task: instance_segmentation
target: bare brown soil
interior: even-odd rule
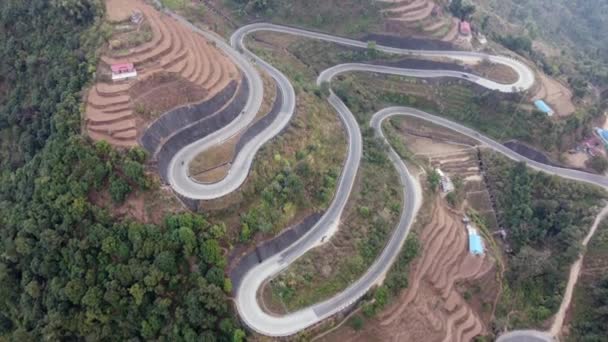
[[[467,248],[467,233],[459,217],[448,210],[443,200],[437,199],[433,210],[432,221],[424,229],[420,237],[422,245],[422,254],[415,262],[409,280],[409,286],[395,303],[381,313],[378,317],[366,322],[362,330],[358,332],[346,326],[325,338],[326,341],[469,341],[476,336],[487,332],[492,310],[491,305],[497,294],[494,261],[488,256],[479,257],[470,255]]]
[[[130,1],[118,0],[106,0],[106,13],[108,21],[113,22],[119,22],[123,21],[128,20],[130,16],[133,9],[132,5]]]
[[[572,94],[571,90],[559,82],[543,74],[540,74],[540,87],[533,100],[542,99],[548,103],[558,116],[567,116],[573,113],[576,109],[572,101]]]
[[[206,183],[213,183],[218,182],[225,178],[231,167],[231,163],[225,163],[210,169],[196,176],[195,179],[201,182]]]
[[[484,218],[487,228],[498,229],[496,214],[492,206],[489,193],[481,173],[478,155],[478,142],[474,140],[444,128],[413,118],[407,118],[398,124],[404,143],[419,158],[424,158],[431,166],[440,168],[445,173],[454,180],[458,178],[463,182],[462,188],[456,191],[457,204],[458,209],[471,208]]]
[[[476,146],[480,143],[477,140],[464,136],[446,128],[439,126],[417,118],[408,117],[406,118],[396,118],[397,126],[400,133],[410,135],[406,140],[408,145],[412,143],[418,144],[412,148],[416,153],[423,154],[443,153],[447,154],[453,151],[462,149],[468,147]]]
[[[258,295],[258,301],[266,312],[276,315],[284,315],[289,313],[289,312],[286,306],[281,300],[280,296],[274,296],[272,292],[272,287],[268,284],[264,284],[260,289]]]
[[[563,159],[567,165],[572,167],[579,168],[583,169],[587,167],[587,162],[590,158],[589,155],[583,152],[578,152],[574,154],[571,154],[567,152],[562,155]]]
[[[207,97],[208,91],[200,85],[195,84],[172,73],[161,72],[135,84],[130,90],[131,97],[136,113],[146,119],[155,118],[161,114],[173,108],[190,103],[194,103],[202,99]]]
[[[90,137],[95,140],[105,140],[116,146],[133,146],[137,144],[137,138],[154,115],[174,107],[204,100],[211,97],[228,85],[230,81],[240,79],[239,70],[223,52],[216,48],[213,44],[167,15],[161,13],[141,0],[124,1],[106,0],[107,16],[108,21],[121,21],[127,19],[134,10],[141,10],[152,32],[152,40],[124,51],[106,51],[98,68],[99,83],[92,87],[88,94],[86,110],[86,129]],[[109,67],[113,63],[132,62],[139,73],[136,80],[117,82],[110,82]]]
[[[204,181],[205,174],[209,171],[231,162],[235,152],[235,148],[241,136],[242,135],[237,135],[232,138],[219,145],[217,145],[210,149],[200,154],[191,162],[189,172],[194,178],[200,181]]]
[[[475,64],[472,68],[475,73],[489,79],[499,83],[508,84],[512,84],[518,80],[518,74],[511,68],[507,66],[500,64],[495,64],[488,62],[480,62],[482,63]]]

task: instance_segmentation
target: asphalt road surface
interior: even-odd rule
[[[188,198],[207,200],[222,197],[238,189],[245,181],[257,152],[265,143],[273,138],[285,128],[294,114],[296,100],[293,87],[284,74],[248,50],[244,42],[246,36],[257,31],[270,31],[296,35],[301,37],[332,42],[346,46],[366,48],[368,43],[294,28],[262,23],[258,23],[241,27],[231,36],[231,47],[214,35],[193,27],[197,31],[213,41],[234,60],[249,81],[250,99],[239,117],[226,127],[206,137],[187,146],[174,156],[169,166],[168,178],[171,186],[177,193]],[[253,64],[265,71],[273,78],[282,92],[283,100],[280,113],[274,121],[256,137],[246,144],[241,152],[236,156],[226,177],[217,183],[199,183],[188,174],[188,163],[201,152],[224,142],[243,130],[252,123],[259,110],[264,92],[260,76]],[[351,70],[359,70],[388,73],[407,76],[428,78],[433,77],[456,77],[476,83],[489,89],[505,92],[511,92],[530,88],[534,82],[534,74],[525,64],[510,58],[483,54],[474,52],[452,51],[433,51],[402,49],[378,45],[376,49],[389,53],[411,56],[426,57],[444,57],[467,63],[479,61],[486,59],[492,62],[507,65],[516,71],[519,75],[518,81],[512,84],[502,84],[471,74],[449,70],[419,70],[360,64],[342,64],[324,71],[318,80],[330,80],[334,75]],[[188,22],[174,15],[179,21]]]
[[[251,94],[242,114],[226,127],[186,147],[174,156],[169,169],[169,182],[173,189],[180,194],[191,199],[212,199],[224,196],[238,189],[246,179],[255,155],[260,148],[284,129],[294,114],[296,99],[294,90],[289,80],[278,70],[248,50],[244,42],[245,36],[258,31],[272,31],[331,42],[347,46],[366,48],[368,43],[305,30],[263,23],[254,24],[242,27],[233,34],[229,46],[221,38],[192,26],[180,16],[170,14],[214,42],[233,59],[247,78]],[[421,190],[418,182],[392,148],[388,150],[390,160],[398,171],[404,199],[400,220],[389,241],[378,258],[362,277],[334,297],[301,310],[281,316],[275,316],[264,312],[257,301],[258,292],[265,281],[275,276],[308,251],[321,243],[340,222],[341,216],[350,195],[360,163],[362,152],[362,141],[360,129],[352,113],[338,97],[331,93],[328,100],[340,117],[348,136],[348,153],[337,187],[335,197],[326,212],[308,233],[281,252],[250,269],[245,275],[236,293],[235,301],[240,317],[247,326],[258,333],[270,336],[285,336],[292,335],[333,315],[354,303],[383,278],[397,256],[404,242],[421,203]],[[359,71],[428,78],[433,77],[451,77],[460,78],[497,91],[510,92],[528,90],[534,83],[534,72],[523,63],[509,57],[493,56],[474,52],[408,50],[378,45],[377,49],[384,52],[419,57],[442,57],[467,63],[480,61],[484,59],[510,67],[519,75],[518,80],[512,84],[501,84],[475,75],[449,70],[419,70],[353,63],[337,65],[322,72],[317,80],[318,84],[329,81],[339,73]],[[200,184],[188,176],[187,165],[197,154],[213,146],[223,143],[251,124],[260,108],[264,90],[260,76],[254,65],[268,73],[276,81],[283,99],[280,113],[274,121],[246,145],[236,157],[227,177],[219,182],[211,184]],[[606,187],[608,183],[607,178],[582,172],[545,165],[526,158],[467,127],[413,108],[401,107],[390,107],[376,113],[370,123],[376,134],[384,140],[381,128],[382,121],[392,116],[401,115],[417,117],[454,130],[477,140],[514,160],[527,162],[533,168],[564,177]],[[536,333],[514,332],[514,339],[508,341],[528,341],[524,338],[536,338]]]
[[[557,340],[551,336],[551,335],[545,332],[541,332],[533,330],[521,330],[507,333],[499,336],[496,342],[553,342]]]

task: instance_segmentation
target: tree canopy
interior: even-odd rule
[[[80,93],[95,69],[96,59],[95,52],[101,40],[98,25],[102,12],[97,1],[89,0],[51,1],[39,0],[0,2],[0,79],[8,87],[7,96],[0,106],[1,153],[0,166],[0,339],[20,341],[41,340],[159,340],[182,341],[242,341],[244,335],[233,315],[225,291],[231,291],[230,282],[224,278],[223,226],[210,223],[202,215],[178,214],[166,217],[162,225],[143,224],[126,219],[116,219],[90,200],[96,193],[108,189],[113,201],[120,203],[134,190],[146,191],[152,185],[144,169],[145,153],[139,149],[116,151],[104,142],[92,143],[80,135]]]

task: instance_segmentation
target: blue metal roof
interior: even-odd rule
[[[541,111],[545,113],[549,113],[554,111],[542,100],[537,100],[535,101],[534,102],[535,106]]]
[[[602,129],[600,134],[603,139],[603,140],[608,141],[608,131]]]
[[[480,235],[474,234],[469,234],[469,250],[471,254],[478,255],[482,255],[484,251],[483,248],[483,243]]]

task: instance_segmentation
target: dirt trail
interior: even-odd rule
[[[203,37],[141,0],[122,1],[114,0],[106,0],[107,19],[112,22],[127,20],[134,10],[140,10],[152,29],[152,40],[125,51],[109,51],[101,57],[100,69],[103,76],[99,79],[109,79],[109,66],[114,63],[129,62],[134,64],[138,72],[138,79],[119,82],[102,81],[91,88],[87,97],[86,116],[86,129],[93,140],[105,140],[114,145],[127,147],[137,145],[137,138],[142,132],[146,124],[156,112],[163,112],[172,108],[204,100],[210,98],[222,90],[232,81],[240,79],[240,73],[232,61],[221,51]],[[162,74],[174,75],[166,78],[167,82],[158,82],[158,76]],[[147,82],[153,84],[152,88],[139,85]],[[165,87],[172,81],[175,87]],[[141,87],[146,92],[138,92]]]
[[[558,312],[555,317],[550,332],[551,336],[558,336],[561,332],[567,310],[569,308],[575,286],[578,280],[585,254],[581,253],[577,261],[572,265],[569,276],[566,290]],[[589,232],[582,243],[583,247],[586,247],[598,228],[599,224],[608,214],[608,205],[603,208],[596,218]]]

